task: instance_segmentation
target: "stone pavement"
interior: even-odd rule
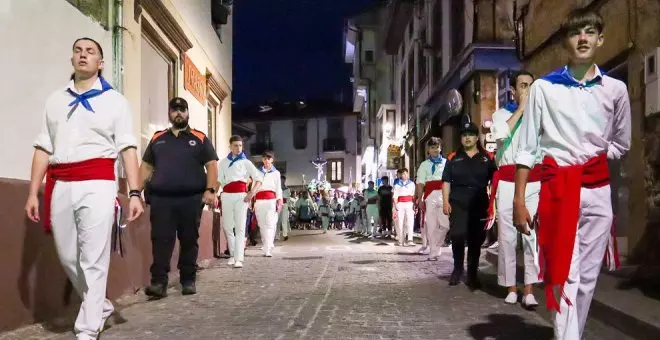
[[[416,248],[398,248],[389,243],[357,239],[341,232],[306,231],[294,233],[287,242],[278,243],[273,259],[262,257],[258,249],[248,249],[244,269],[227,268],[224,260],[214,262],[199,274],[197,295],[185,297],[180,295],[178,288],[170,288],[168,298],[150,302],[141,294],[122,300],[121,312],[124,322],[114,325],[101,335],[103,340],[120,339],[228,339],[521,339],[552,339],[552,329],[547,321],[537,313],[524,310],[519,306],[504,305],[499,295],[480,291],[472,292],[463,285],[449,287],[446,280],[451,270],[451,254],[448,248],[438,262],[426,261],[426,257],[413,254]],[[72,339],[70,331],[56,334],[37,327],[2,335],[0,339]],[[587,339],[627,339],[623,335],[590,321]]]

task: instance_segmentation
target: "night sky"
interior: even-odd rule
[[[343,88],[345,102],[351,99],[351,85],[349,81],[351,74],[351,66],[343,62],[342,40],[345,20],[364,11],[377,2],[377,0],[234,0],[233,17],[233,101],[239,106],[262,104],[268,101],[284,101],[302,99],[327,99],[336,97]]]

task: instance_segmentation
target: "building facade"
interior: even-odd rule
[[[234,109],[233,128],[235,133],[244,137],[244,149],[251,160],[257,164],[261,163],[261,156],[265,150],[272,150],[275,154],[275,167],[287,177],[287,185],[298,190],[317,178],[317,170],[312,161],[321,158],[327,161],[322,180],[326,180],[335,188],[348,186],[354,188],[361,175],[358,160],[358,115],[352,112],[351,108],[338,103],[317,101],[300,101],[287,103],[273,103],[256,107],[249,107],[241,109]]]
[[[518,10],[521,41],[520,51],[525,67],[536,74],[544,74],[565,65],[566,57],[560,44],[561,38],[558,33],[560,21],[543,20],[548,17],[561,18],[578,6],[588,7],[597,11],[603,16],[605,23],[605,39],[597,60],[598,65],[611,76],[619,79],[627,84],[632,107],[632,144],[630,152],[622,161],[610,163],[612,181],[613,201],[620,251],[630,254],[632,262],[655,268],[655,270],[646,270],[645,276],[654,275],[656,280],[660,279],[660,251],[657,246],[660,242],[660,201],[656,198],[660,188],[659,181],[658,154],[660,120],[651,105],[658,100],[658,88],[651,78],[657,79],[658,48],[660,44],[660,22],[656,19],[660,12],[660,4],[656,1],[639,1],[633,5],[627,1],[603,0],[552,2],[533,0],[525,2]]]
[[[0,137],[3,161],[0,170],[0,214],[3,218],[0,230],[7,235],[0,243],[4,252],[0,264],[5,269],[0,285],[8,292],[0,301],[0,332],[31,323],[47,321],[72,313],[62,299],[65,294],[71,295],[72,305],[76,305],[76,297],[67,286],[67,279],[57,258],[52,237],[43,233],[41,226],[27,222],[23,208],[27,198],[34,139],[40,131],[45,101],[53,91],[64,88],[72,72],[71,59],[73,42],[80,37],[89,37],[99,42],[104,51],[104,78],[128,99],[132,110],[135,135],[141,138],[137,151],[141,155],[154,131],[169,127],[167,101],[177,95],[189,101],[190,125],[206,133],[218,149],[226,149],[231,129],[232,49],[232,7],[227,0],[51,0],[47,1],[0,1],[0,42],[5,52],[0,57],[0,62],[5,68],[0,86],[0,100],[4,103],[6,130]],[[122,257],[113,253],[109,277],[108,296],[114,299],[128,292],[132,293],[148,284],[150,258],[149,215],[148,210],[124,232],[126,254]],[[200,261],[213,257],[212,231],[213,213],[205,210],[202,216],[200,231]],[[126,191],[123,171],[119,168],[120,191]],[[119,194],[122,204],[126,204],[127,196]]]

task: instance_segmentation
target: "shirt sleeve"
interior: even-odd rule
[[[209,139],[205,135],[203,142],[203,146],[201,154],[201,158],[202,164],[205,164],[212,161],[218,161],[219,159],[215,150],[212,144]]]
[[[244,161],[248,163],[247,168],[248,175],[255,181],[263,182],[263,175],[256,167],[251,161],[247,160]]]
[[[281,186],[281,179],[279,173],[276,175],[278,175],[275,181],[276,187],[276,199],[280,200],[283,198],[283,194]]]
[[[145,150],[142,159],[142,161],[149,164],[153,166],[155,165],[155,156],[153,152],[152,145],[153,143],[150,141]]]
[[[507,122],[508,119],[502,110],[497,110],[499,111],[494,112],[492,116],[492,123],[491,130],[494,136],[497,141],[502,140],[510,136],[510,131],[509,126]]]
[[[542,92],[539,88],[539,82],[534,82],[531,86],[528,100],[519,130],[520,136],[519,145],[515,159],[516,164],[525,166],[529,168],[533,167],[537,160],[537,154],[539,151],[539,137],[541,133],[541,118],[544,111],[547,110]]]
[[[631,137],[631,111],[629,97],[627,88],[624,83],[620,94],[615,102],[614,117],[610,142],[607,153],[608,159],[620,159],[630,149]]]
[[[225,175],[225,171],[222,164],[223,162],[221,159],[218,163],[218,181],[220,184],[220,191],[221,191],[223,186],[226,184]]]
[[[492,181],[494,174],[497,170],[497,165],[494,159],[489,157],[488,164],[488,180],[491,181]]]
[[[452,181],[452,177],[453,159],[451,160],[447,160],[444,167],[442,177],[442,181],[445,182],[451,183]]]
[[[42,127],[40,132],[34,141],[33,146],[42,149],[48,153],[48,154],[52,154],[54,152],[53,147],[50,131],[50,127],[48,121],[47,109],[44,109]]]
[[[428,179],[427,168],[423,162],[419,167],[417,173],[416,183],[419,184],[425,184]]]
[[[114,141],[118,152],[128,148],[137,148],[137,143],[134,135],[131,110],[128,101],[122,96],[122,101],[118,108],[118,116],[115,122]]]

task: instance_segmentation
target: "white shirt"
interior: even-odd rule
[[[283,195],[281,187],[281,175],[279,171],[275,169],[270,172],[265,172],[261,169],[258,169],[261,175],[259,179],[254,179],[261,181],[262,185],[259,187],[258,192],[267,191],[271,191],[275,193],[278,200],[283,198]]]
[[[495,158],[499,166],[515,164],[515,156],[519,147],[520,139],[520,126],[514,133],[512,137],[511,130],[507,122],[514,114],[506,109],[502,108],[493,113],[491,130],[498,144],[497,157]],[[541,153],[537,153],[536,163],[540,163],[542,157]],[[503,149],[505,140],[510,139],[507,149]],[[522,120],[522,115],[520,119]]]
[[[76,99],[65,90],[70,89],[74,92],[80,94],[75,88],[74,82],[70,81],[67,86],[51,94],[45,103],[44,116],[42,130],[34,142],[34,146],[41,148],[50,154],[50,163],[72,163],[97,158],[112,158],[116,159],[121,151],[130,147],[138,147],[133,132],[132,116],[128,101],[123,95],[112,89],[88,100],[94,112],[89,111],[80,103],[72,107],[67,106]],[[102,90],[101,82],[98,78],[91,89]],[[75,108],[68,119],[67,116],[73,107]]]
[[[238,181],[247,182],[250,177],[255,181],[261,181],[262,174],[249,159],[242,159],[235,161],[231,167],[229,166],[231,162],[226,156],[219,161],[219,169],[218,180],[222,188],[226,184]]]
[[[539,153],[553,157],[559,166],[579,165],[600,154],[607,153],[608,159],[619,159],[629,150],[631,135],[631,118],[629,98],[626,85],[621,81],[602,74],[597,67],[593,85],[571,86],[551,82],[544,77],[535,81],[530,88],[530,95],[520,129],[520,144],[515,159],[516,163],[532,168]],[[572,78],[566,68],[549,74],[555,77],[559,74]]]
[[[447,160],[443,157],[441,163],[436,165],[435,172],[432,171],[433,163],[428,159],[427,159],[421,163],[418,169],[417,174],[416,182],[419,184],[424,184],[430,181],[438,181],[442,180],[442,176]]]
[[[405,184],[402,180],[397,180],[393,188],[393,197],[395,203],[396,201],[397,203],[398,197],[405,196],[413,196],[414,198],[415,192],[415,184],[412,180],[408,180]],[[436,172],[438,171],[436,168]]]

